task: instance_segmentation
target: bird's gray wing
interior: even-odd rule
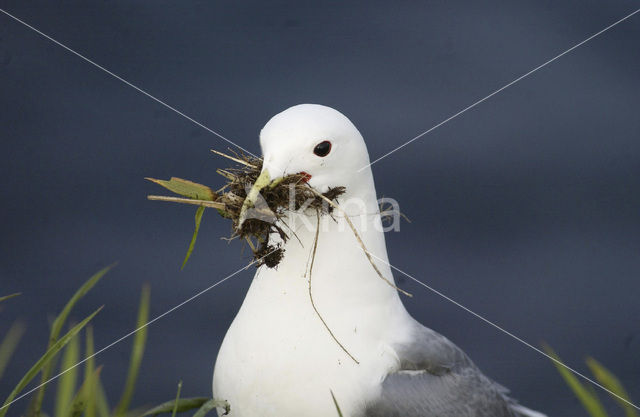
[[[367,405],[364,417],[516,417],[520,415],[511,408],[515,403],[506,396],[506,389],[486,377],[457,346],[443,336],[415,322],[415,333],[412,342],[394,347],[400,360],[400,369],[387,375],[383,382],[380,398]]]

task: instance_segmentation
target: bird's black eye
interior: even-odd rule
[[[330,141],[322,141],[315,146],[314,151],[313,151],[315,155],[322,157],[324,157],[329,154],[330,151],[332,146]]]

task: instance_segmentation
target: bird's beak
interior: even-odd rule
[[[247,194],[240,211],[238,226],[240,230],[242,226],[247,217],[248,210],[254,207],[259,196],[261,191],[265,188],[273,184],[275,184],[280,181],[278,179],[272,180],[269,171],[264,166],[261,173]]]

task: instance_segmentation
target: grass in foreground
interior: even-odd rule
[[[45,352],[19,381],[0,406],[0,417],[5,417],[10,409],[22,406],[20,402],[13,403],[39,375],[37,388],[27,405],[26,410],[20,414],[27,417],[127,417],[157,415],[164,413],[176,413],[197,410],[194,416],[202,417],[218,406],[228,411],[228,404],[224,402],[216,402],[208,398],[178,398],[155,407],[145,412],[146,407],[131,408],[135,391],[135,387],[146,344],[147,331],[145,325],[148,321],[150,298],[150,291],[148,285],[143,287],[141,294],[135,334],[129,361],[129,367],[120,398],[114,407],[110,405],[100,377],[102,366],[96,366],[93,331],[89,323],[102,308],[102,306],[78,323],[69,325],[69,318],[75,305],[97,284],[113,266],[109,266],[96,273],[83,284],[70,299],[56,317],[52,325]],[[0,380],[16,349],[25,331],[25,325],[16,321],[0,341]],[[51,413],[43,411],[43,405],[47,392],[55,387],[55,391]],[[4,302],[20,294],[0,297],[0,302]],[[61,374],[57,379],[47,382],[56,374]],[[69,327],[66,333],[62,334],[65,327]],[[80,361],[84,361],[80,366],[76,366]],[[83,354],[81,345],[85,345]]]
[[[617,377],[595,359],[588,357],[586,362],[593,376],[598,383],[615,394],[611,396],[623,410],[626,417],[639,417],[637,410],[629,403],[631,401],[626,390]],[[579,400],[587,412],[592,417],[607,417],[609,416],[599,398],[596,391],[592,385],[583,384],[571,371],[554,361],[554,365],[566,383]],[[560,362],[559,356],[548,346],[543,347],[549,355]]]

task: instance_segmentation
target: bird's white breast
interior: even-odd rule
[[[213,385],[215,398],[227,400],[231,406],[231,417],[338,416],[330,392],[334,393],[345,416],[356,415],[368,398],[375,396],[385,375],[397,366],[397,359],[390,345],[394,339],[401,338],[407,323],[407,314],[393,289],[376,275],[350,230],[339,219],[320,233],[312,274],[312,293],[316,307],[336,338],[359,363],[355,362],[335,341],[314,310],[309,297],[308,266],[315,232],[299,226],[296,231],[298,238],[292,237],[287,243],[285,257],[277,269],[259,268],[243,304],[225,338],[216,363]],[[379,231],[362,232],[369,250],[386,257],[384,238]],[[381,263],[380,268],[391,279],[391,273]]]

